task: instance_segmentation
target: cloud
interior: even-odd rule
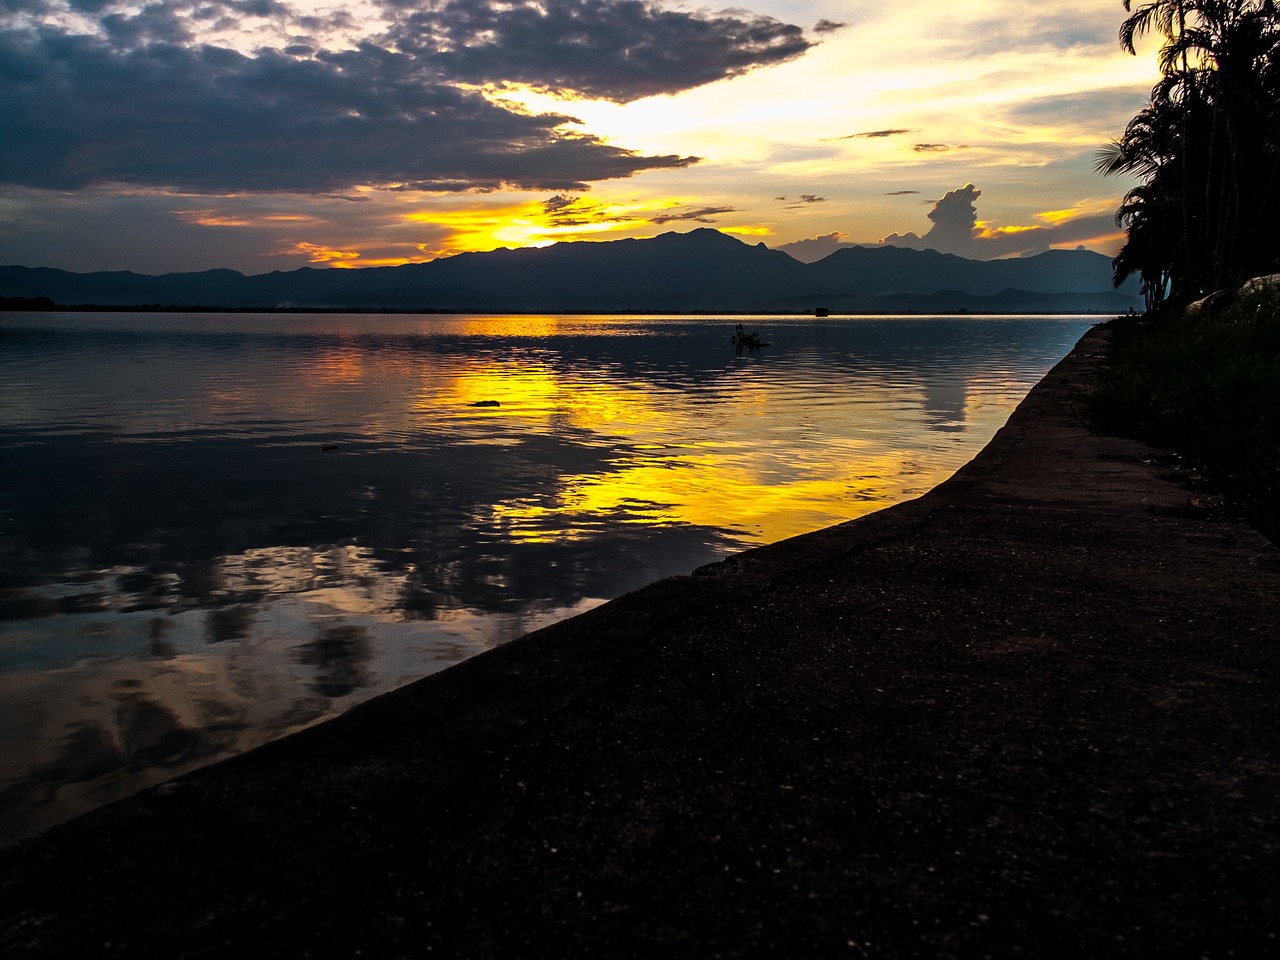
[[[445,0],[427,5],[378,0],[385,19],[349,44],[329,35],[354,23],[348,15],[306,16],[275,0],[154,3],[140,8],[115,0],[79,2],[74,10],[37,0],[23,12],[0,16],[0,99],[0,182],[59,191],[113,183],[213,193],[256,191],[343,194],[358,185],[430,191],[587,190],[591,182],[628,177],[642,171],[687,168],[698,157],[639,154],[575,129],[576,119],[565,113],[534,113],[487,98],[478,88],[516,82],[563,94],[585,94],[622,101],[683,90],[800,56],[812,45],[798,28],[764,16],[683,13],[639,0]],[[219,37],[249,16],[279,42],[245,50]]]
[[[988,48],[1010,54],[1017,52],[1041,50],[1065,51],[1070,50],[1097,50],[1109,53],[1116,48],[1118,21],[1067,5],[1028,8],[1026,16],[1011,17],[1003,10],[997,15],[985,18],[974,18],[966,22],[966,39],[956,41],[946,53],[957,58],[968,59],[973,56],[973,49],[968,37],[981,37]]]
[[[917,195],[921,192],[917,190],[899,190],[885,193],[886,196],[894,196]]]
[[[952,148],[946,144],[934,143],[917,143],[912,146],[912,150],[918,153],[937,152],[944,152],[948,151]]]
[[[1150,98],[1150,88],[1144,84],[1126,88],[1083,91],[1021,101],[1004,109],[1000,115],[1005,122],[1023,127],[1041,128],[1055,126],[1077,129],[1081,127],[1120,131]]]
[[[837,231],[814,238],[784,244],[774,248],[785,253],[802,262],[809,263],[818,261],[839,249],[856,245],[844,242],[848,234]]]
[[[844,28],[848,24],[841,22],[837,22],[824,18],[817,21],[814,25],[813,32],[817,34],[825,34],[834,32]]]
[[[556,228],[572,228],[604,223],[616,224],[633,221],[635,217],[618,212],[607,205],[594,203],[579,196],[568,196],[558,194],[542,202],[542,211],[547,223]]]
[[[622,103],[659,94],[671,94],[799,57],[813,46],[799,27],[766,16],[694,13],[667,9],[651,0],[444,0],[421,9],[420,0],[382,0],[382,6],[398,15],[386,37],[397,49],[433,60],[454,80],[470,83],[515,82],[554,92],[570,92]]]
[[[251,58],[225,48],[150,46],[122,53],[88,37],[56,36],[0,47],[0,57],[31,80],[2,86],[7,115],[0,128],[0,179],[33,187],[74,190],[94,183],[116,182],[219,192],[246,190],[330,192],[359,184],[401,184],[424,190],[585,189],[588,181],[626,177],[642,170],[685,167],[697,158],[641,155],[563,128],[572,118],[553,114],[527,115],[504,110],[477,94],[423,81],[413,58],[384,50],[343,51],[304,61],[266,50]]]
[[[362,222],[362,214],[376,212],[376,203],[340,204],[332,200],[308,198],[300,208],[297,198],[268,194],[243,195],[232,199],[218,198],[216,212],[207,197],[175,196],[158,191],[89,189],[73,193],[12,188],[0,195],[0,262],[72,269],[140,270],[151,273],[202,268],[206,266],[231,267],[253,272],[301,265],[296,255],[282,257],[280,250],[298,240],[319,240],[310,226],[271,219],[275,216],[311,214],[324,221],[327,212],[340,210],[345,222]],[[341,231],[326,230],[323,238],[336,247],[345,242]],[[222,218],[222,224],[209,226],[197,219]],[[232,220],[247,222],[244,226],[230,226]]]
[[[880,240],[882,244],[908,247],[916,249],[932,249],[942,252],[971,256],[975,253],[974,242],[977,219],[976,202],[982,192],[971,183],[948,192],[934,204],[928,215],[934,226],[922,237],[914,233],[893,234]]]
[[[1064,248],[1082,245],[1090,249],[1115,252],[1123,236],[1114,223],[1114,200],[1085,200],[1068,209],[1043,211],[1033,216],[1037,223],[1004,225],[998,226],[979,220],[976,225],[974,247],[985,258],[1014,255],[1027,256],[1053,248]]]
[[[790,198],[786,196],[779,196],[774,199],[788,204],[787,209],[801,209],[807,205],[827,202],[827,198],[812,194],[802,194],[793,202],[789,202]]]
[[[638,206],[621,209],[615,205],[593,202],[583,197],[557,194],[541,202],[542,219],[553,228],[564,228],[596,225],[649,224],[660,226],[683,221],[713,224],[717,216],[738,211],[735,207],[706,205],[700,206],[664,207],[656,210]]]
[[[206,226],[229,227],[241,227],[251,225],[252,221],[238,216],[225,214],[212,210],[175,210],[174,215],[187,222]]]
[[[1113,200],[1088,200],[1066,209],[1044,211],[1034,216],[1039,223],[1029,224],[995,225],[979,220],[976,205],[983,192],[970,183],[946,193],[943,198],[935,202],[928,216],[934,225],[923,237],[914,233],[892,234],[882,239],[879,243],[916,249],[931,249],[977,259],[992,259],[1014,255],[1027,256],[1053,249],[1083,244],[1093,249],[1114,247],[1118,234],[1112,219]]]
[[[726,206],[703,206],[665,213],[652,215],[643,218],[654,225],[664,225],[675,222],[688,221],[710,224],[716,222],[715,218],[726,213],[738,212],[737,208]]]
[[[823,142],[851,140],[854,139],[878,139],[901,135],[914,132],[908,129],[885,129],[880,130],[861,132],[834,138],[829,138]]]
[[[581,205],[581,197],[567,196],[557,194],[542,202],[544,212],[549,216],[554,216],[562,214],[574,207]]]
[[[336,249],[308,242],[299,242],[294,244],[291,252],[301,253],[307,255],[311,264],[328,263],[336,266],[359,259],[361,255],[358,251]]]

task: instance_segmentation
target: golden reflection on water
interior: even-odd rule
[[[903,407],[918,404],[897,385],[845,384],[836,405],[788,383],[770,384],[766,378],[743,379],[709,402],[703,397],[639,382],[619,381],[609,370],[564,372],[543,361],[488,360],[433,366],[414,402],[415,409],[428,418],[486,421],[498,428],[475,442],[516,442],[523,434],[571,428],[610,442],[625,441],[635,452],[604,472],[561,475],[555,489],[542,496],[499,501],[476,521],[497,523],[512,538],[533,543],[588,536],[588,518],[628,516],[645,525],[691,524],[731,529],[755,543],[769,542],[857,516],[938,483],[959,465],[959,457],[924,463],[901,443],[904,422],[917,416]],[[959,423],[980,428],[1007,413],[1012,384],[989,383],[962,401]],[[843,422],[855,410],[861,424]]]
[[[419,410],[455,416],[474,404],[497,401],[501,407],[485,409],[484,416],[527,416],[544,422],[555,411],[565,411],[568,407],[569,386],[563,383],[550,366],[536,361],[500,364],[491,361],[467,363],[448,371],[437,369],[433,370],[416,405]]]
[[[661,464],[639,464],[603,474],[569,478],[553,503],[517,500],[494,503],[490,517],[514,538],[540,543],[588,536],[584,518],[629,515],[648,526],[688,524],[731,529],[753,542],[771,542],[817,528],[836,519],[849,519],[878,508],[893,494],[891,478],[900,475],[903,456],[886,455],[881,463],[863,461],[840,476],[771,483],[710,453],[665,459]]]
[[[311,375],[318,383],[327,385],[338,384],[355,384],[363,381],[369,376],[366,366],[367,352],[354,345],[348,345],[323,350],[318,353],[311,365]]]
[[[589,317],[577,316],[537,315],[494,315],[481,317],[467,317],[450,326],[450,330],[469,337],[500,338],[506,341],[513,337],[528,338],[547,338],[568,333],[577,336],[605,333],[615,334],[619,331],[617,323],[608,321],[598,322]]]

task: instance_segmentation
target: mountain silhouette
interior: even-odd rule
[[[1135,284],[1112,290],[1110,259],[1089,251],[1052,251],[1020,260],[976,261],[934,251],[881,246],[845,248],[809,265],[759,243],[752,245],[705,227],[686,233],[669,232],[651,239],[564,242],[545,247],[463,254],[419,264],[354,269],[308,268],[249,276],[227,269],[150,276],[128,272],[77,273],[49,268],[0,266],[0,296],[12,298],[46,297],[61,305],[208,307],[226,309],[296,308],[465,312],[811,312],[820,306],[846,313],[915,312],[1034,312],[1121,311],[1141,305]]]

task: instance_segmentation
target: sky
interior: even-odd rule
[[[1158,74],[1154,49],[1121,52],[1116,35],[1125,14],[1121,0],[1070,0],[1041,4],[970,0],[745,0],[733,8],[659,0],[0,0],[0,264],[149,273],[226,268],[253,274],[310,266],[339,268],[419,262],[470,251],[655,235],[707,226],[811,261],[849,244],[895,243],[987,259],[1081,246],[1113,255],[1122,241],[1112,215],[1131,182],[1097,175],[1093,159],[1147,99]]]

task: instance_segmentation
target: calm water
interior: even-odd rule
[[[737,550],[846,520],[926,491],[976,454],[1027,391],[1094,321],[1088,318],[741,318],[771,346],[738,354],[729,343],[735,318],[0,314],[0,842],[340,712],[355,703],[659,578],[688,572]]]

